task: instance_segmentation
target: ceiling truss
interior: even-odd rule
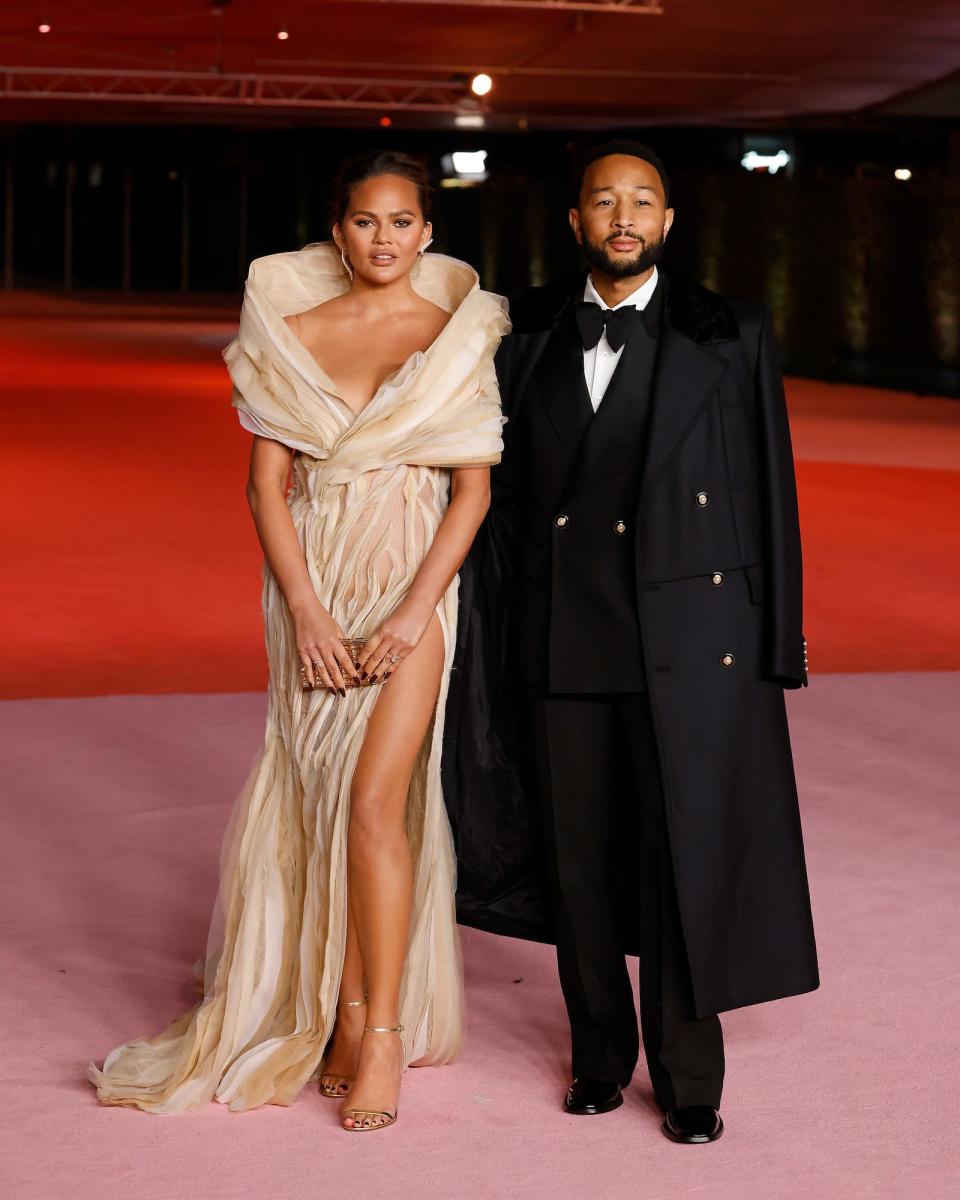
[[[491,8],[512,8],[547,11],[590,12],[617,15],[662,15],[664,10],[659,0],[378,0],[379,3],[410,4]]]
[[[182,103],[239,108],[328,109],[381,109],[435,112],[457,112],[468,95],[464,81],[399,79],[348,76],[164,71],[124,71],[110,70],[0,67],[0,98],[63,101],[99,101],[117,104],[161,104]],[[475,100],[469,107],[479,108]]]

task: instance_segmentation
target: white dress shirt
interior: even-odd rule
[[[606,390],[623,350],[613,351],[609,345],[604,331],[596,347],[584,351],[584,375],[593,408],[596,412]],[[658,272],[655,266],[650,278],[642,285],[623,300],[613,307],[617,309],[630,305],[643,310],[650,301],[658,281]],[[593,283],[592,276],[588,275],[583,297],[584,301],[598,304],[603,309],[610,308],[600,296]]]

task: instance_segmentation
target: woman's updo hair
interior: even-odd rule
[[[331,223],[342,223],[349,208],[353,187],[370,179],[385,175],[395,175],[414,183],[424,221],[429,221],[432,196],[433,191],[427,171],[419,161],[409,155],[392,151],[380,151],[360,154],[346,161],[340,168],[336,177],[331,210]]]

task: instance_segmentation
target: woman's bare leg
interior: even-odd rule
[[[347,1094],[351,1084],[344,1078],[353,1076],[356,1072],[363,1026],[366,1021],[366,1006],[353,1003],[364,998],[365,993],[362,962],[354,917],[348,896],[347,929],[345,955],[339,992],[336,1024],[330,1046],[324,1060],[321,1082],[331,1088],[336,1087],[342,1096]]]
[[[386,1028],[399,1023],[399,993],[407,949],[412,901],[413,865],[404,824],[410,778],[435,710],[444,658],[443,636],[438,619],[434,615],[421,641],[383,685],[369,722],[353,778],[348,839],[348,887],[368,994],[366,1024]],[[380,1111],[396,1110],[403,1050],[397,1034],[370,1033],[363,1039],[357,1076],[344,1107]],[[354,1121],[348,1117],[343,1122],[349,1129]]]

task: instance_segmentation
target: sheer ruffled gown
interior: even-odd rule
[[[270,676],[265,743],[231,817],[222,848],[219,892],[207,942],[203,1000],[157,1037],[126,1042],[88,1072],[102,1102],[166,1113],[197,1107],[213,1098],[239,1111],[265,1103],[288,1104],[318,1071],[335,1016],[346,937],[347,835],[352,774],[378,692],[376,687],[349,689],[345,697],[301,690],[293,625],[278,585],[265,567],[262,602]],[[245,427],[295,449],[288,504],[317,596],[349,637],[368,637],[404,596],[436,532],[448,504],[450,468],[498,462],[502,424],[492,356],[508,324],[503,300],[479,289],[476,273],[465,264],[436,254],[423,257],[413,282],[418,292],[453,314],[429,350],[412,355],[357,417],[283,319],[346,291],[349,281],[332,242],[256,260],[248,276],[238,338],[223,352],[234,384],[233,402]],[[407,827],[415,869],[413,915],[400,1004],[410,1060],[440,1065],[456,1056],[463,1038],[462,979],[454,911],[455,862],[439,779],[443,716],[456,630],[457,580],[437,608],[446,650],[438,704],[414,771],[408,798]]]

